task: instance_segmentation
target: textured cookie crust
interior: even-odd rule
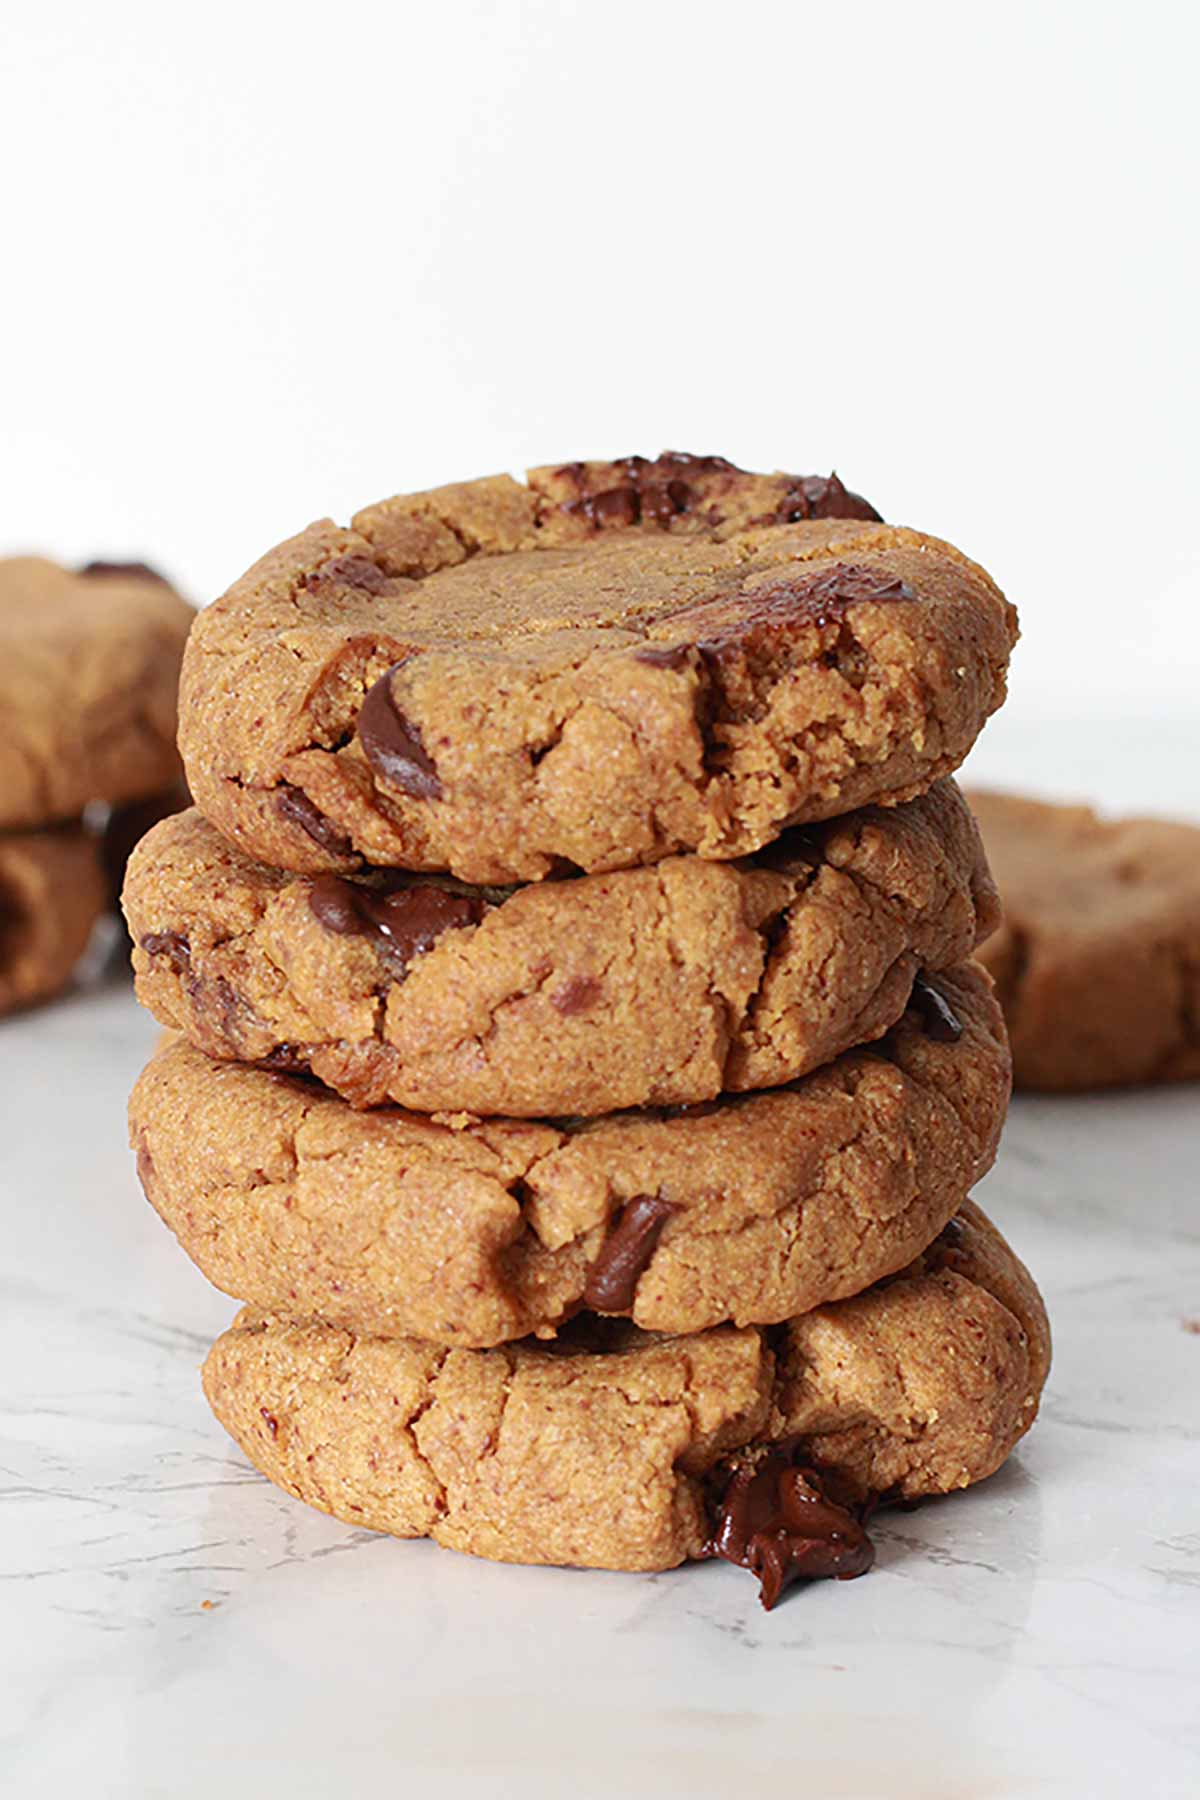
[[[676,457],[532,470],[526,486],[501,476],[389,500],[357,514],[350,529],[323,520],[268,554],[196,621],[184,665],[180,743],[196,804],[233,842],[265,863],[309,873],[369,865],[452,872],[470,882],[501,882],[651,863],[683,850],[722,860],[754,852],[792,824],[910,798],[956,767],[1003,696],[1016,615],[984,572],[944,542],[878,522],[865,502],[822,479],[749,475],[715,458]]]
[[[651,867],[487,892],[393,875],[391,892],[333,877],[291,878],[241,857],[194,811],[151,831],[131,860],[124,896],[140,997],[163,1023],[179,1029],[209,1055],[310,1071],[357,1106],[392,1102],[422,1111],[537,1117],[709,1100],[720,1093],[779,1085],[886,1031],[906,1007],[916,970],[960,963],[997,921],[996,900],[971,814],[948,780],[917,800],[790,834],[756,858],[727,864],[676,856]]]
[[[823,1306],[773,1331],[725,1326],[687,1337],[660,1338],[618,1326],[615,1349],[524,1344],[489,1350],[440,1349],[411,1339],[385,1339],[247,1310],[213,1348],[204,1369],[205,1392],[218,1417],[261,1472],[294,1495],[349,1522],[501,1560],[641,1570],[663,1569],[704,1554],[713,1522],[707,1477],[718,1464],[798,1433],[808,1462],[835,1473],[856,1492],[912,1497],[959,1489],[992,1473],[1033,1421],[1049,1362],[1049,1332],[1040,1296],[1026,1270],[978,1209],[967,1203],[930,1250],[904,1273],[854,1299]]]
[[[936,978],[962,1029],[957,1041],[932,1039],[918,1013],[910,1011],[877,1050],[850,1052],[791,1087],[674,1114],[630,1113],[575,1127],[494,1119],[456,1130],[396,1109],[358,1114],[312,1083],[210,1060],[178,1039],[151,1059],[130,1099],[130,1133],[146,1195],[211,1282],[240,1300],[377,1335],[411,1335],[450,1345],[482,1347],[557,1328],[582,1306],[631,1317],[648,1331],[693,1332],[722,1322],[771,1323],[854,1294],[909,1262],[941,1229],[991,1163],[1008,1099],[1009,1069],[1002,1021],[983,972],[971,965]]]
[[[996,979],[1012,1042],[1016,1084],[1025,1088],[1063,1091],[1200,1078],[1200,828],[1153,819],[1104,820],[1085,807],[1056,806],[1008,795],[979,793],[972,796],[1004,903],[1004,923],[980,953]]]
[[[78,817],[92,800],[118,805],[167,789],[178,776],[180,762],[175,748],[176,694],[182,651],[194,611],[166,584],[151,574],[106,566],[111,572],[77,573],[32,556],[0,561],[0,788],[0,828],[28,827]]]
[[[95,921],[111,904],[97,840],[78,827],[61,827],[33,833],[0,833],[0,1016],[59,992],[67,983],[88,942]]]

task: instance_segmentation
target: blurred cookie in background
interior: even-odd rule
[[[69,826],[28,833],[0,833],[0,1016],[53,995],[64,987],[87,947],[95,924],[112,903],[102,866],[99,840],[81,827]]]
[[[1050,804],[1013,795],[973,792],[970,796],[1006,914],[1002,925],[978,954],[995,979],[1012,1043],[1015,1084],[1029,1090],[1068,1091],[1200,1079],[1200,826],[1151,818],[1103,819],[1088,807]]]
[[[113,913],[128,852],[149,825],[187,802],[174,741],[179,665],[194,609],[163,578],[143,563],[95,562],[73,571],[40,556],[0,559],[0,881],[0,1014],[49,998],[69,983],[101,919]],[[89,966],[100,966],[110,957],[119,929],[114,921],[106,943],[96,942]]]

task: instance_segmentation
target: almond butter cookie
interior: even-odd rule
[[[204,1274],[223,1291],[268,1311],[294,1312],[376,1335],[411,1335],[450,1345],[483,1347],[532,1334],[550,1335],[582,1308],[630,1317],[648,1331],[694,1332],[722,1322],[771,1324],[863,1289],[911,1260],[937,1234],[991,1163],[1008,1100],[1009,1066],[1002,1021],[985,974],[972,965],[936,977],[937,1012],[912,1007],[880,1046],[848,1053],[789,1087],[676,1112],[628,1113],[576,1125],[490,1120],[456,1129],[396,1108],[357,1113],[314,1083],[206,1058],[181,1040],[158,1050],[130,1098],[130,1132],[145,1193]]]
[[[1062,1091],[1200,1079],[1200,827],[1148,818],[1105,820],[1083,806],[1053,805],[1009,795],[980,793],[972,797],[1001,890],[1005,921],[980,954],[996,979],[1012,1042],[1016,1083],[1023,1088]]]
[[[749,475],[719,458],[677,455],[532,470],[527,485],[499,476],[385,501],[361,511],[347,529],[324,520],[270,552],[196,621],[184,665],[180,742],[195,803],[224,834],[263,863],[310,873],[369,865],[449,872],[476,884],[645,865],[682,851],[725,860],[756,851],[790,825],[915,796],[959,764],[1003,696],[1016,616],[986,573],[947,543],[887,524],[834,478]]]
[[[179,761],[175,745],[177,688],[182,651],[194,611],[168,584],[142,565],[94,564],[76,572],[39,557],[0,559],[0,741],[0,829],[28,828],[78,818],[92,801],[118,806],[167,790],[178,777]]]
[[[727,864],[677,856],[648,867],[492,891],[411,875],[294,877],[248,861],[193,811],[166,821],[144,838],[130,861],[124,896],[140,999],[211,1056],[311,1072],[359,1107],[391,1102],[421,1111],[511,1116],[594,1115],[632,1106],[692,1103],[787,1081],[886,1031],[907,1006],[915,974],[960,963],[996,923],[996,901],[972,817],[952,781],[903,806],[874,809],[788,835],[759,855]]]
[[[444,1349],[415,1340],[375,1337],[315,1321],[246,1310],[214,1346],[204,1368],[205,1392],[216,1415],[260,1471],[293,1495],[348,1522],[505,1561],[653,1571],[716,1553],[758,1572],[767,1604],[796,1576],[862,1574],[871,1561],[862,1517],[871,1498],[908,1499],[960,1489],[993,1473],[1033,1421],[1049,1364],[1049,1333],[1041,1298],[1023,1265],[979,1210],[967,1202],[926,1253],[898,1275],[852,1299],[820,1307],[774,1330],[725,1326],[687,1337],[654,1337],[626,1324],[583,1319],[552,1346],[528,1342],[487,1350]]]

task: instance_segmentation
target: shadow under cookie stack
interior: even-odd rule
[[[1050,1353],[1045,1313],[1028,1273],[967,1195],[992,1162],[1009,1095],[1009,1052],[989,979],[970,957],[999,914],[972,816],[950,776],[1001,699],[1016,617],[983,570],[941,541],[888,525],[835,478],[748,475],[720,459],[671,455],[541,469],[382,502],[344,528],[322,521],[270,553],[196,622],[185,659],[179,739],[197,809],[156,826],[134,854],[125,891],[140,999],[178,1034],[156,1053],[131,1098],[132,1137],[146,1194],[206,1276],[246,1306],[208,1356],[203,1383],[214,1412],[261,1471],[295,1496],[352,1523],[504,1560],[652,1571],[713,1554],[755,1570],[768,1606],[793,1578],[865,1572],[873,1506],[962,1488],[994,1471],[1033,1420]]]

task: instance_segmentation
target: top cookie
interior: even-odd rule
[[[323,520],[270,553],[196,621],[184,662],[180,743],[196,804],[225,835],[263,862],[308,873],[373,864],[452,873],[469,882],[507,882],[650,863],[682,850],[721,860],[756,851],[791,824],[914,796],[960,762],[1002,698],[1016,615],[983,571],[944,542],[885,525],[835,478],[749,475],[718,458],[664,457],[533,470],[526,485],[499,476],[387,501],[360,512],[348,529]]]
[[[179,777],[175,745],[176,695],[180,661],[193,611],[164,581],[142,565],[94,564],[77,573],[38,557],[0,560],[0,765],[0,829],[25,828],[77,817],[92,800],[120,804],[164,791]]]

